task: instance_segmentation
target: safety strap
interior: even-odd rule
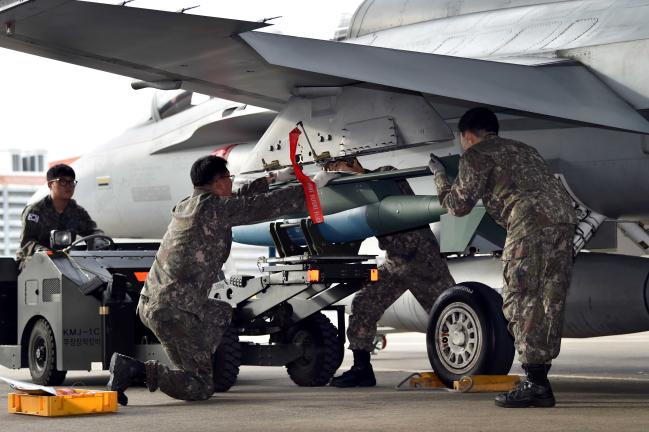
[[[290,151],[290,158],[297,179],[301,184],[303,188],[305,196],[308,211],[311,219],[314,224],[319,224],[324,222],[324,218],[316,185],[311,179],[302,172],[302,167],[296,163],[296,151],[299,138],[301,134],[300,130],[296,127],[289,133]]]

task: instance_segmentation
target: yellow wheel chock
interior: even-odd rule
[[[433,389],[447,389],[446,385],[432,372],[422,372],[420,373],[413,373],[400,382],[394,389],[398,390]],[[403,385],[407,383],[407,387]]]
[[[520,381],[520,376],[516,375],[475,375],[473,376],[465,376],[453,383],[453,390],[464,393],[473,392],[507,392],[513,389]]]
[[[440,380],[434,372],[422,372],[420,373],[413,373],[400,382],[395,388],[397,390],[430,390],[437,389],[446,390],[464,393],[487,392],[506,392],[512,390],[520,381],[519,375],[482,375],[464,376],[459,381],[454,381],[452,389],[447,388],[445,384]]]

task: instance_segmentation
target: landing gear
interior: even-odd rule
[[[44,319],[39,319],[32,329],[29,340],[28,349],[28,365],[33,382],[40,385],[53,386],[61,385],[64,382],[67,371],[60,371],[56,369],[56,345],[53,331],[48,322]]]
[[[434,371],[441,381],[450,387],[454,381],[466,375],[503,375],[508,373],[512,365],[514,354],[513,339],[507,329],[506,322],[502,313],[502,297],[488,286],[474,282],[468,282],[450,288],[440,295],[432,308],[427,331],[427,344],[428,356]]]

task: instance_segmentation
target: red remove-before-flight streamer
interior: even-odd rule
[[[301,168],[296,161],[296,151],[299,138],[301,134],[300,130],[296,127],[289,133],[290,151],[290,158],[297,179],[302,185],[305,195],[308,212],[313,223],[318,224],[324,222],[324,218],[316,185],[310,178],[303,173]]]

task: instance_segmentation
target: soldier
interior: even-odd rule
[[[499,125],[495,114],[487,108],[476,108],[465,112],[458,125],[462,146],[465,151],[460,160],[459,173],[452,186],[447,179],[445,169],[441,161],[432,154],[429,166],[434,176],[441,204],[453,215],[461,216],[468,214],[480,198],[493,219],[507,230],[507,237],[503,252],[505,286],[503,294],[503,310],[521,362],[527,377],[511,392],[498,395],[495,400],[496,405],[503,407],[553,407],[555,400],[547,375],[552,360],[559,355],[565,302],[573,262],[572,243],[576,222],[576,215],[570,198],[558,179],[554,177],[539,154],[534,148],[519,142],[498,137]]]
[[[140,319],[159,339],[174,368],[152,361],[144,363],[117,353],[111,358],[109,389],[117,391],[120,404],[126,405],[128,400],[124,392],[133,381],[144,381],[151,392],[159,389],[173,398],[192,401],[209,399],[214,391],[212,357],[230,323],[232,310],[227,303],[208,298],[208,294],[230,252],[232,240],[231,227],[278,217],[283,214],[305,211],[303,191],[297,186],[268,193],[268,183],[276,180],[285,182],[290,176],[287,171],[280,171],[275,177],[257,179],[247,187],[244,194],[232,197],[232,179],[225,160],[216,156],[207,156],[196,160],[191,169],[191,179],[195,189],[191,196],[180,201],[172,211],[172,217],[140,296],[138,311]]]
[[[103,234],[83,207],[79,206],[72,197],[77,183],[75,173],[72,167],[64,164],[58,164],[51,167],[46,174],[47,183],[50,193],[44,198],[26,207],[22,214],[22,220],[23,230],[21,234],[20,244],[21,248],[17,252],[17,258],[20,262],[21,270],[24,266],[26,259],[39,250],[48,250],[50,246],[50,231],[55,230],[65,230],[83,236],[94,234]]]
[[[385,251],[385,261],[379,269],[379,281],[363,288],[357,292],[353,300],[347,335],[350,341],[349,346],[354,356],[354,364],[350,370],[337,377],[333,378],[330,385],[337,387],[367,387],[376,385],[376,381],[370,361],[370,354],[373,350],[377,323],[387,308],[409,289],[428,314],[438,296],[445,290],[455,284],[444,259],[441,255],[436,239],[428,225],[399,233],[378,237],[379,247]],[[366,172],[356,158],[331,162],[324,167],[329,171],[350,171],[358,173]],[[404,195],[412,195],[413,192],[405,179],[398,183]],[[382,167],[376,171],[386,171],[394,169],[393,167]]]

